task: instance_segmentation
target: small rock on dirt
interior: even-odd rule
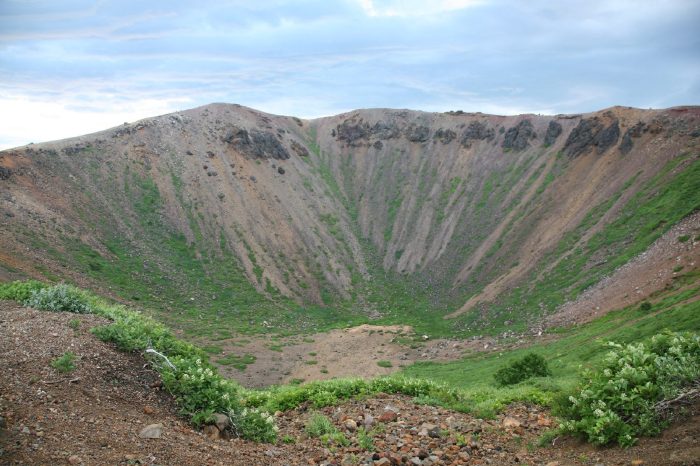
[[[163,428],[163,424],[159,423],[157,424],[152,424],[145,427],[140,431],[139,436],[141,438],[152,439],[156,439],[161,438]]]
[[[516,428],[521,426],[521,422],[517,419],[513,417],[507,416],[503,419],[502,423],[504,427],[509,428]]]
[[[214,424],[217,427],[219,431],[224,431],[230,424],[230,418],[224,414],[218,413],[213,414]]]
[[[216,425],[207,425],[203,427],[203,434],[212,440],[216,440],[220,439],[220,431],[217,427]]]
[[[69,464],[74,465],[80,464],[82,461],[80,457],[76,455],[71,455],[68,459]]]

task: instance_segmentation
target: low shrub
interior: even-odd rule
[[[41,282],[34,280],[29,280],[25,281],[16,281],[5,283],[0,283],[0,299],[13,300],[23,302],[29,299],[33,292],[40,290],[47,287],[47,285]]]
[[[318,438],[324,435],[328,435],[336,432],[336,429],[332,422],[329,418],[322,414],[318,413],[314,413],[310,418],[306,424],[305,429],[308,435],[313,438]]]
[[[252,408],[243,408],[236,410],[231,410],[229,414],[234,430],[235,434],[248,440],[271,443],[276,441],[278,429],[272,416],[268,413]]]
[[[584,436],[594,444],[605,445],[615,442],[622,446],[632,446],[639,436],[657,435],[667,424],[665,413],[661,408],[664,400],[671,400],[683,393],[683,389],[700,379],[700,336],[670,332],[653,336],[648,343],[622,345],[610,342],[612,350],[605,358],[600,369],[583,373],[584,382],[561,408],[563,414],[568,420],[561,425],[563,431]]]
[[[67,373],[72,371],[76,368],[74,362],[76,357],[73,352],[66,352],[60,357],[54,360],[50,363],[53,368],[62,373]]]
[[[551,375],[551,371],[549,369],[546,361],[542,356],[535,353],[529,353],[523,357],[512,362],[507,366],[500,369],[495,373],[494,377],[497,383],[502,386],[513,385],[534,377],[545,377]]]
[[[87,293],[71,285],[63,284],[59,284],[53,286],[34,290],[29,297],[23,304],[29,307],[55,312],[92,313],[93,310],[90,304],[90,298]]]

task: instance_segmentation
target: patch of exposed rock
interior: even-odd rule
[[[600,117],[595,117],[581,120],[577,126],[572,131],[567,139],[564,148],[564,153],[570,157],[575,157],[595,148],[597,153],[601,154],[617,143],[620,133],[619,122],[616,118],[606,127]]]
[[[463,132],[460,139],[460,143],[467,148],[471,147],[472,141],[487,140],[493,140],[495,133],[494,129],[489,127],[485,123],[477,121],[472,121]]]
[[[269,132],[256,130],[248,130],[243,128],[233,127],[222,137],[222,141],[230,145],[235,149],[243,154],[253,158],[271,158],[279,160],[285,160],[290,158],[290,154],[284,146],[275,135]]]
[[[536,138],[536,133],[530,120],[523,120],[515,126],[508,129],[505,134],[502,146],[505,150],[509,150],[522,151],[528,147],[530,139]]]
[[[561,134],[563,130],[561,124],[553,120],[552,119],[549,123],[547,130],[545,134],[544,143],[545,147],[548,147],[555,143],[558,138]]]

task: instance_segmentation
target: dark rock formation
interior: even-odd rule
[[[294,152],[299,156],[305,157],[309,155],[308,149],[296,141],[293,140],[291,143],[291,147]]]
[[[581,120],[569,135],[565,144],[564,149],[565,154],[572,158],[582,154],[595,147],[598,154],[602,154],[617,142],[620,133],[618,120],[615,119],[609,126],[605,127],[603,123],[599,117],[595,117]]]
[[[536,133],[530,120],[523,120],[515,126],[508,129],[505,134],[502,146],[505,150],[510,150],[521,151],[527,148],[529,144],[529,140],[536,137]]]
[[[398,138],[401,134],[399,128],[395,125],[390,124],[383,121],[378,121],[371,129],[371,133],[374,137],[385,140],[390,139]]]
[[[562,128],[561,124],[553,120],[551,120],[549,124],[545,135],[544,142],[545,147],[551,146],[558,138],[562,132]]]
[[[633,138],[637,138],[641,136],[645,129],[646,125],[642,122],[638,122],[638,123],[628,129],[623,136],[619,149],[622,154],[626,154],[630,152],[634,145]]]
[[[495,132],[493,128],[489,128],[485,123],[477,121],[472,121],[464,131],[459,142],[465,147],[471,147],[471,142],[477,140],[491,140],[494,138]]]
[[[232,129],[221,139],[245,155],[256,158],[271,158],[281,160],[289,159],[290,155],[280,141],[276,138],[274,134],[268,132],[255,130],[249,130],[235,127]]]
[[[427,126],[419,125],[414,125],[412,124],[407,127],[404,132],[405,135],[408,140],[415,143],[423,143],[428,141],[430,136],[430,130]]]
[[[433,137],[434,140],[438,140],[442,144],[446,145],[453,141],[456,137],[456,133],[452,130],[439,128],[435,133]]]
[[[281,166],[277,168],[277,170],[280,175],[284,175],[285,173],[285,169]]]
[[[6,180],[10,178],[12,174],[12,170],[8,168],[0,166],[0,180]]]
[[[601,154],[611,147],[616,144],[619,138],[620,134],[619,122],[616,119],[612,124],[600,131],[596,137],[595,142],[597,149],[597,153]]]
[[[346,142],[350,146],[358,146],[362,145],[362,142],[368,139],[372,131],[371,130],[369,124],[360,120],[349,119],[336,126],[337,140]]]

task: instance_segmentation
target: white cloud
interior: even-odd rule
[[[159,99],[141,99],[125,102],[103,100],[103,105],[110,110],[83,107],[84,102],[77,100],[37,100],[22,96],[14,96],[0,95],[0,106],[3,110],[0,114],[0,150],[27,144],[31,142],[41,142],[86,134],[103,130],[124,123],[187,108],[192,105],[188,98]]]
[[[482,3],[482,0],[436,0],[428,2],[424,0],[358,0],[361,7],[368,16],[375,17],[404,17],[427,16],[453,11],[460,10]]]

